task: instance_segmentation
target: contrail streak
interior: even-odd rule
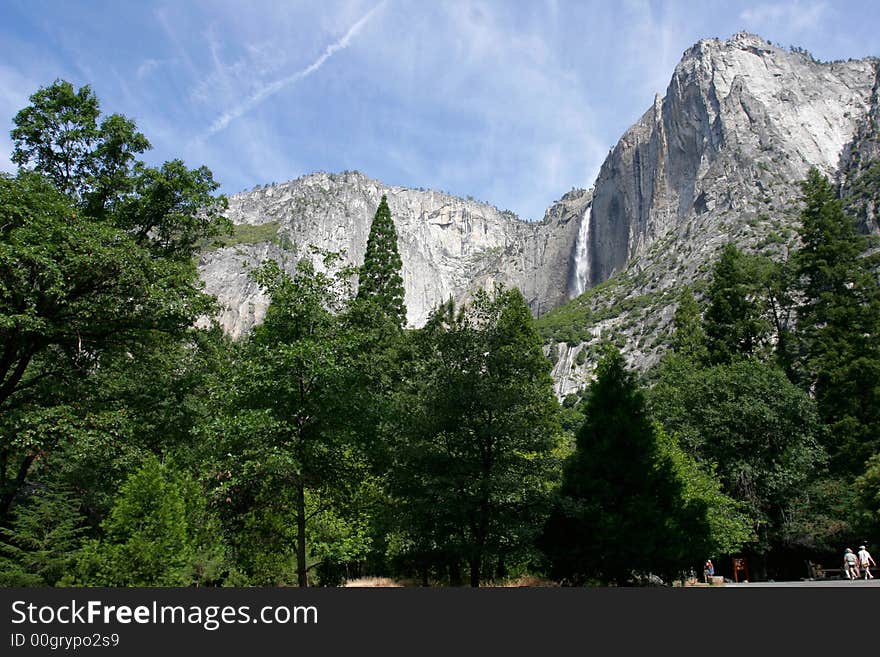
[[[349,29],[342,38],[326,47],[322,54],[309,66],[291,75],[273,82],[263,87],[240,104],[225,112],[213,122],[204,137],[209,137],[225,129],[229,123],[245,114],[286,87],[303,79],[315,72],[335,53],[348,47],[352,40],[377,11],[385,5],[387,0],[383,0],[355,23]]]

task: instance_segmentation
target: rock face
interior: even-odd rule
[[[358,173],[338,174],[317,173],[286,183],[231,196],[228,215],[234,224],[259,225],[277,221],[279,244],[241,244],[202,254],[200,271],[208,292],[215,294],[223,307],[219,321],[229,333],[237,337],[262,319],[269,300],[247,276],[247,269],[268,257],[277,260],[290,270],[311,245],[328,251],[345,252],[341,264],[362,264],[371,222],[382,195],[386,195],[398,235],[398,244],[402,259],[408,324],[421,327],[435,306],[451,297],[464,302],[475,289],[499,283],[520,288],[535,313],[544,312],[566,300],[580,213],[589,200],[589,192],[573,191],[549,209],[543,221],[531,223],[489,205],[437,192],[385,186]]]
[[[864,232],[880,234],[880,66],[877,66],[869,111],[859,120],[857,130],[852,141],[843,151],[841,160],[840,179],[842,195],[854,198],[848,209],[859,219]],[[858,189],[865,175],[870,175],[873,167],[874,187]]]
[[[591,191],[573,190],[550,208],[541,222],[529,223],[492,206],[438,192],[390,187],[356,173],[309,175],[294,181],[232,196],[229,217],[238,224],[278,223],[280,244],[241,245],[203,254],[200,268],[207,287],[226,307],[220,322],[236,336],[261,319],[268,301],[247,277],[244,268],[270,256],[290,267],[308,244],[346,253],[347,264],[361,264],[372,217],[382,195],[386,193],[398,233],[410,326],[421,326],[435,305],[451,297],[464,302],[474,290],[497,282],[520,287],[535,314],[540,316],[586,291],[585,295],[572,302],[589,310],[590,322],[580,327],[581,342],[563,339],[554,371],[560,396],[584,385],[592,365],[593,344],[612,335],[634,366],[646,368],[659,358],[679,287],[706,276],[719,249],[730,240],[746,250],[784,257],[796,242],[791,204],[809,167],[815,166],[846,187],[880,156],[878,59],[823,63],[804,52],[779,49],[757,36],[740,32],[729,40],[705,39],[687,50],[676,68],[664,98],[659,97],[609,154]],[[876,206],[866,201],[865,230],[877,230]]]
[[[730,240],[746,251],[784,258],[796,244],[796,218],[791,202],[799,197],[799,183],[812,165],[838,182],[853,179],[880,155],[878,140],[878,59],[820,63],[804,52],[783,50],[754,35],[740,33],[727,40],[705,39],[687,50],[674,72],[665,97],[655,99],[651,108],[627,131],[605,161],[598,176],[579,255],[587,289],[606,281],[601,290],[573,303],[582,305],[581,316],[592,317],[582,328],[580,342],[554,340],[559,355],[553,371],[559,397],[585,386],[595,362],[595,344],[610,338],[620,346],[631,365],[643,370],[654,364],[665,349],[678,288],[707,277],[719,249]],[[876,208],[867,203],[865,230],[876,230]],[[576,363],[574,356],[585,349],[590,355]]]
[[[802,179],[811,165],[832,176],[837,172],[845,149],[868,117],[877,75],[876,60],[864,60],[823,64],[815,61],[806,53],[784,51],[755,36],[741,32],[728,41],[703,40],[687,51],[675,71],[664,99],[656,98],[652,107],[625,134],[602,166],[595,188],[589,235],[590,285],[601,282],[635,258],[645,256],[656,241],[685,227],[699,239],[732,232],[750,216],[777,214],[788,200],[796,196],[796,182]],[[691,245],[696,241],[681,234],[680,245]]]

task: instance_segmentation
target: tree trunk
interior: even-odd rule
[[[24,484],[31,466],[37,455],[38,454],[31,452],[22,461],[17,474],[14,480],[10,482],[7,489],[0,498],[0,520],[5,522],[14,501]],[[4,461],[4,477],[6,463]]]
[[[480,581],[481,559],[479,555],[469,558],[470,572],[470,586],[475,588],[480,586]]]
[[[301,587],[308,587],[308,582],[306,556],[306,515],[305,502],[304,485],[301,481],[296,484],[297,502],[297,562],[298,584]]]
[[[496,571],[496,575],[499,580],[503,580],[508,576],[508,572],[503,554],[499,554],[498,558]]]
[[[457,556],[453,555],[448,565],[449,575],[449,581],[451,586],[456,587],[461,586],[463,582],[462,577],[461,567]]]

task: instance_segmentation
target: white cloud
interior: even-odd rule
[[[751,28],[757,30],[775,28],[781,28],[792,34],[815,29],[821,26],[825,14],[829,7],[826,2],[802,2],[798,0],[790,2],[773,3],[761,4],[741,11],[740,17]]]
[[[172,58],[161,59],[147,58],[140,63],[136,71],[136,75],[137,79],[142,80],[148,77],[155,71],[162,66],[175,64],[176,60]]]
[[[0,171],[11,173],[15,172],[17,167],[11,160],[13,145],[9,133],[13,126],[12,119],[18,111],[27,106],[29,101],[29,94],[36,90],[38,85],[20,73],[6,66],[0,65],[0,117],[3,127],[0,131]]]
[[[579,68],[554,38],[555,22],[551,11],[521,12],[522,7],[486,2],[451,2],[434,5],[434,11],[423,13],[412,7],[395,12],[383,26],[385,33],[402,37],[377,39],[362,62],[369,78],[381,76],[377,93],[414,110],[393,117],[396,132],[412,139],[395,137],[394,144],[376,144],[414,184],[441,189],[463,196],[469,194],[496,205],[513,209],[525,219],[540,219],[548,205],[574,186],[589,187],[608,149],[604,139],[599,138],[593,103],[599,99],[587,97],[582,76],[590,72]]]
[[[174,26],[174,22],[168,14],[168,9],[163,7],[154,12],[155,17],[176,54],[175,59],[182,62],[190,75],[195,77],[197,73],[197,69],[188,53],[186,45],[187,42],[182,40],[178,37]]]
[[[141,79],[147,76],[154,70],[159,66],[159,61],[155,59],[146,59],[139,65],[136,74],[137,78]]]
[[[308,66],[291,75],[261,86],[245,100],[226,111],[213,122],[202,139],[207,138],[223,130],[234,120],[247,113],[278,92],[318,71],[328,59],[336,53],[348,47],[351,42],[369,21],[385,4],[385,0],[374,7],[351,26],[342,38],[327,46],[318,58]],[[215,62],[216,66],[222,66],[215,51]]]
[[[621,32],[619,46],[621,50],[619,57],[621,61],[617,63],[638,86],[638,91],[644,98],[644,109],[648,108],[655,94],[664,95],[675,67],[680,59],[682,53],[678,45],[681,20],[672,13],[674,7],[666,7],[664,12],[660,12],[647,0],[629,0],[623,4],[623,20],[629,27]]]

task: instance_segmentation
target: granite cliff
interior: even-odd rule
[[[409,324],[419,327],[437,303],[451,296],[463,302],[476,288],[500,282],[521,287],[545,334],[560,397],[581,387],[588,380],[597,342],[609,337],[617,341],[632,364],[643,369],[656,361],[663,350],[679,287],[705,278],[721,245],[732,240],[745,250],[784,257],[796,242],[794,203],[799,182],[814,165],[845,188],[854,186],[880,157],[878,59],[819,62],[803,51],[779,48],[752,34],[740,33],[727,40],[705,39],[685,51],[666,90],[610,151],[591,190],[573,190],[548,209],[542,221],[529,223],[490,205],[437,192],[385,186],[358,173],[318,174],[232,196],[229,215],[236,224],[278,226],[271,240],[205,252],[199,266],[208,291],[216,294],[225,308],[220,319],[226,330],[237,336],[261,319],[268,301],[246,276],[245,267],[269,256],[293,265],[292,251],[301,252],[307,244],[345,253],[348,263],[361,264],[372,215],[382,195],[386,193],[399,236]],[[869,197],[860,205],[865,230],[877,231],[877,204]]]
[[[687,50],[674,72],[664,98],[659,98],[614,147],[600,170],[588,215],[586,252],[580,254],[589,292],[542,321],[556,359],[554,375],[560,397],[583,386],[589,377],[597,342],[605,337],[615,340],[633,365],[643,369],[655,363],[664,350],[679,287],[705,279],[720,248],[730,240],[745,250],[783,258],[796,243],[796,204],[800,182],[812,165],[842,184],[848,171],[853,179],[876,156],[878,59],[868,59],[823,63],[803,51],[781,49],[752,34],[740,33],[728,40],[706,39]],[[562,324],[579,330],[560,333]],[[866,231],[875,219],[865,219]]]
[[[340,174],[314,173],[284,184],[269,186],[230,197],[228,216],[237,225],[278,226],[271,240],[251,244],[243,243],[203,253],[199,266],[207,291],[217,296],[223,308],[219,320],[230,334],[238,336],[262,318],[269,300],[247,276],[247,269],[265,258],[274,258],[290,268],[309,245],[344,254],[341,264],[361,264],[372,219],[382,195],[386,195],[398,233],[399,249],[402,257],[408,324],[421,327],[434,307],[450,297],[464,302],[477,287],[488,287],[497,282],[520,287],[536,315],[559,305],[570,297],[569,281],[581,210],[590,200],[589,192],[575,190],[550,207],[542,222],[527,222],[487,204],[439,192],[386,186],[355,171]]]

